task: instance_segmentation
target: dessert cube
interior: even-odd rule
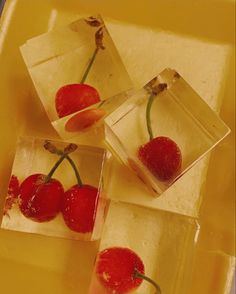
[[[55,29],[49,32],[29,40],[20,48],[23,57],[35,87],[51,122],[54,122],[61,118],[84,109],[94,104],[98,103],[129,89],[132,87],[132,83],[110,36],[101,17],[97,16],[92,16],[88,18],[78,20],[64,27]]]
[[[105,119],[105,125],[106,141],[111,148],[120,159],[135,172],[138,176],[156,195],[160,195],[188,170],[192,166],[226,136],[231,131],[218,116],[184,80],[176,71],[170,69],[166,69],[133,95]]]
[[[89,293],[93,294],[120,293],[135,293],[146,294],[157,293],[152,285],[145,281],[135,280],[133,265],[139,271],[156,282],[163,293],[188,293],[189,279],[191,277],[192,259],[198,234],[199,227],[196,220],[161,211],[153,210],[130,204],[111,201],[105,224],[100,245],[99,251],[95,265]]]
[[[5,203],[4,212],[1,227],[6,229],[81,240],[94,240],[99,239],[104,220],[107,201],[105,197],[106,193],[103,188],[106,183],[106,179],[105,175],[108,170],[110,153],[101,148],[50,141],[38,138],[23,137],[19,139],[12,171],[12,174]]]

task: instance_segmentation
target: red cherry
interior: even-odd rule
[[[45,181],[46,176],[42,174],[33,174],[24,180],[20,187],[20,203],[19,207],[24,216],[38,222],[43,222],[51,220],[56,217],[61,207],[61,200],[63,196],[64,191],[61,183],[57,180],[51,178],[46,184]]]
[[[72,230],[81,233],[85,233],[92,232],[94,225],[95,216],[96,212],[96,208],[98,195],[98,189],[89,185],[85,185],[79,186],[80,185],[75,185],[69,189],[64,195],[62,203],[62,212],[66,225]]]
[[[104,116],[106,112],[102,109],[89,109],[82,112],[80,112],[71,117],[67,122],[65,126],[65,130],[69,132],[76,132],[81,131],[93,125],[94,124]]]
[[[96,267],[96,274],[100,282],[105,288],[110,290],[109,293],[120,294],[127,293],[134,290],[139,287],[142,282],[142,278],[135,277],[135,272],[137,271],[142,274],[144,274],[144,265],[141,259],[136,253],[131,250],[127,248],[117,247],[112,247],[114,248],[109,248],[99,253],[97,260]]]
[[[12,207],[16,202],[20,191],[20,187],[18,178],[14,175],[12,175],[10,179],[9,185],[8,188],[8,192],[5,203],[4,210],[4,215],[8,213],[6,212],[12,208]]]
[[[81,110],[87,107],[100,101],[100,97],[99,94],[95,88],[90,86],[86,84],[69,84],[60,88],[56,94],[55,102],[56,104],[56,108],[58,115],[60,118]]]
[[[174,141],[167,137],[156,137],[140,147],[138,151],[138,157],[143,163],[154,175],[156,177],[161,181],[167,181],[172,179],[177,173],[180,170],[182,162],[182,157],[181,152],[178,146]]]

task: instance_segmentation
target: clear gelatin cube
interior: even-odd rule
[[[218,116],[187,83],[176,71],[170,69],[166,69],[152,80],[143,88],[132,95],[119,107],[105,119],[105,125],[106,141],[120,159],[128,166],[135,171],[139,178],[158,195],[165,191],[168,188],[202,157],[217,144],[228,134],[230,130]]]
[[[132,84],[127,72],[112,40],[101,17],[97,16],[78,20],[64,27],[56,28],[49,32],[29,40],[20,48],[23,57],[35,87],[49,117],[52,122],[73,113],[86,108],[91,105],[105,100],[131,88]]]
[[[101,148],[42,139],[29,137],[21,137],[18,142],[12,173],[6,198],[3,217],[1,227],[5,229],[81,240],[95,240],[100,238],[102,228],[104,220],[107,202],[106,197],[106,193],[103,187],[106,183],[106,172],[108,171],[110,154],[105,150]]]
[[[198,234],[199,227],[197,223],[194,219],[183,217],[176,214],[153,210],[134,205],[111,201],[105,224],[90,286],[89,294],[124,293],[133,293],[148,294],[156,293],[154,286],[145,281],[135,279],[135,271],[137,270],[153,280],[158,285],[162,292],[167,294],[171,293],[180,294],[188,293],[189,282],[191,277],[192,261],[196,241]]]

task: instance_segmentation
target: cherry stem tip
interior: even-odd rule
[[[156,293],[154,294],[161,294],[161,290],[159,285],[154,281],[150,278],[141,273],[136,269],[135,268],[134,277],[136,278],[140,278],[144,280],[145,280],[150,283],[155,287],[156,291]]]

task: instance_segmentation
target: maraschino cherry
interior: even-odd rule
[[[62,184],[57,180],[52,178],[53,174],[61,163],[66,157],[70,153],[74,151],[76,145],[70,143],[65,149],[59,160],[56,163],[48,174],[49,175],[39,174],[41,173],[31,175],[24,180],[20,186],[19,199],[19,206],[20,210],[25,217],[29,218],[34,221],[39,222],[44,222],[49,221],[55,218],[60,211],[61,207],[61,203],[64,192]]]
[[[99,194],[99,192],[97,188],[87,184],[83,184],[77,168],[74,162],[71,157],[67,153],[66,158],[71,165],[75,173],[77,180],[77,184],[73,186],[68,190],[64,194],[62,198],[61,209],[63,216],[65,222],[68,227],[72,230],[79,233],[88,233],[92,232],[94,225],[96,210],[97,201]],[[47,143],[52,145],[51,152],[60,155],[61,151],[57,149],[55,153],[54,147],[51,143]]]
[[[141,284],[144,279],[154,286],[156,290],[156,294],[160,294],[161,292],[160,287],[151,279],[145,276],[145,271],[143,262],[139,256],[133,251],[128,248],[120,247],[112,247],[104,250],[99,253],[97,259],[95,271],[97,277],[102,286],[109,292],[107,293],[122,294],[128,293],[137,289]]]
[[[100,97],[98,91],[93,87],[84,83],[100,49],[104,50],[105,48],[102,41],[103,39],[103,27],[102,23],[98,20],[93,18],[85,21],[91,26],[100,27],[95,34],[95,41],[96,47],[91,59],[85,72],[80,82],[81,83],[69,84],[62,87],[57,91],[55,100],[56,110],[60,118],[81,110],[87,107],[100,101]]]
[[[182,158],[181,151],[177,144],[171,139],[167,137],[161,136],[154,138],[151,125],[150,113],[151,109],[155,96],[166,88],[166,84],[159,84],[151,94],[148,101],[146,111],[146,115],[147,127],[150,139],[149,142],[139,147],[138,152],[138,157],[142,162],[153,174],[158,180],[163,181],[168,181],[174,178],[180,169],[182,162]]]
[[[67,226],[72,230],[79,233],[88,233],[92,232],[94,225],[98,195],[98,189],[92,186],[79,183],[76,185],[72,186],[69,190],[65,192],[62,203],[62,212],[64,220]]]
[[[79,233],[88,233],[92,232],[94,225],[96,211],[96,207],[99,193],[97,188],[90,185],[83,184],[77,169],[72,159],[68,156],[67,158],[74,170],[77,180],[78,184],[74,185],[68,190],[65,193],[62,200],[62,209],[61,209],[65,223],[72,230]]]

